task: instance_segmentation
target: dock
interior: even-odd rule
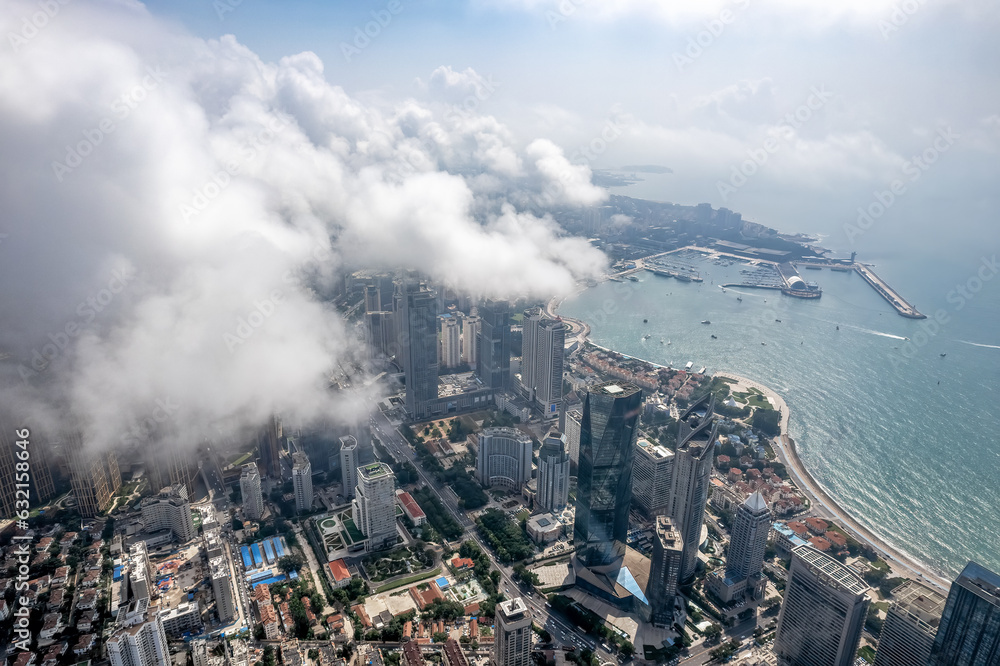
[[[870,266],[861,263],[855,262],[854,267],[855,271],[859,274],[887,301],[894,307],[901,316],[914,319],[925,319],[927,317],[906,301],[894,290],[878,276],[874,272]]]

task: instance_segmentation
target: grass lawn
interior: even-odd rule
[[[876,559],[875,561],[871,562],[871,567],[878,569],[888,572],[890,571],[890,567],[887,563],[880,559]]]
[[[428,572],[421,573],[392,583],[381,586],[376,589],[376,594],[392,590],[393,589],[411,584],[423,580],[440,575],[441,571],[440,566]]]
[[[351,540],[356,543],[364,540],[364,535],[357,527],[352,518],[343,515],[342,520],[343,524],[346,529]]]
[[[234,466],[239,466],[246,462],[250,458],[252,457],[253,451],[244,454],[235,459],[231,464]]]
[[[869,646],[864,646],[858,651],[857,656],[862,659],[869,663],[874,663],[875,655],[875,650]]]

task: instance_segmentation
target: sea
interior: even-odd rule
[[[949,579],[954,577],[970,559],[1000,572],[1000,279],[990,261],[993,254],[953,261],[888,252],[867,257],[877,273],[929,318],[917,321],[902,317],[857,274],[799,268],[803,279],[818,283],[824,292],[820,299],[798,299],[773,291],[719,286],[742,281],[747,266],[734,262],[729,266],[692,256],[685,260],[705,281],[695,284],[640,271],[637,282],[604,281],[562,301],[558,313],[586,321],[591,327],[590,341],[631,356],[680,369],[692,361],[695,370],[728,371],[762,382],[782,395],[790,409],[789,433],[796,441],[801,459],[824,489],[863,524],[892,545]]]

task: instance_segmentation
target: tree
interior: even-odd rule
[[[232,530],[243,530],[243,522],[238,518],[234,516],[232,519]]]
[[[780,420],[780,412],[772,409],[757,408],[754,412],[751,422],[752,427],[759,430],[769,436],[776,436],[780,434],[779,424]]]
[[[432,636],[433,642],[438,643],[445,643],[448,639],[448,634],[444,632],[435,632]]]
[[[296,553],[294,553],[278,559],[278,566],[281,571],[287,575],[294,571],[298,571],[304,564],[304,560],[302,556]]]
[[[635,653],[635,649],[633,644],[627,640],[622,643],[620,650],[621,654],[627,659],[631,657]]]

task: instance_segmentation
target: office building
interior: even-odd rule
[[[77,434],[70,437],[66,450],[69,460],[72,490],[77,502],[81,517],[90,518],[100,515],[110,507],[115,491],[111,489],[120,485],[120,474],[117,484],[109,476],[109,469],[106,464],[108,454],[85,450],[81,435]]]
[[[582,412],[575,410],[571,410],[566,413],[565,422],[565,432],[567,439],[568,448],[571,464],[576,467],[579,463],[580,438],[581,432]]]
[[[726,560],[725,570],[712,572],[707,581],[708,586],[725,605],[739,599],[748,598],[753,601],[763,601],[767,579],[763,574],[763,563],[772,520],[772,514],[761,494],[755,491],[736,510],[731,533],[731,538]]]
[[[578,472],[578,484],[574,530],[574,539],[578,545],[577,555],[584,567],[609,566],[624,556],[631,496],[633,458],[642,404],[642,391],[636,385],[620,382],[607,382],[590,387],[584,399]]]
[[[411,278],[407,278],[400,285],[398,320],[399,347],[405,380],[405,408],[412,419],[420,419],[429,416],[431,404],[438,396],[438,342],[435,293],[422,284]]]
[[[678,581],[683,554],[683,539],[668,516],[660,515],[656,517],[653,539],[653,551],[651,559],[649,583],[647,587],[647,596],[651,612],[651,622],[658,627],[669,627],[673,622]]]
[[[295,452],[292,457],[293,464],[292,471],[293,488],[294,492],[297,512],[307,512],[311,510],[313,502],[313,497],[312,474],[311,464],[305,453],[299,452]]]
[[[237,611],[231,571],[227,558],[222,555],[209,560],[210,575],[216,603],[216,610],[221,621],[228,622],[236,616]]]
[[[352,504],[352,515],[354,522],[366,537],[366,550],[371,551],[393,546],[397,540],[397,534],[395,522],[395,478],[388,465],[377,462],[356,469],[358,481],[355,498]]]
[[[852,666],[858,649],[869,603],[867,595],[869,588],[860,575],[828,555],[806,545],[793,548],[785,593],[778,621],[774,650],[781,666]]]
[[[476,368],[478,356],[478,349],[481,321],[478,316],[473,315],[462,319],[462,362],[469,365],[472,369]]]
[[[570,462],[566,444],[566,437],[557,430],[552,428],[546,436],[539,451],[537,485],[537,504],[546,511],[558,511],[567,505],[570,481]]]
[[[348,435],[340,438],[341,445],[340,454],[340,463],[343,492],[345,498],[354,497],[357,484],[357,469],[359,465],[358,455],[359,451],[358,443],[355,437]]]
[[[682,584],[689,582],[695,575],[705,509],[709,493],[714,450],[717,437],[717,427],[713,422],[715,395],[709,394],[694,403],[681,415],[678,436],[678,443],[674,457],[670,515],[681,532],[685,549],[680,578]],[[698,416],[703,409],[704,415]]]
[[[1000,575],[970,561],[952,585],[943,610],[928,666],[997,666],[1000,662]]]
[[[439,349],[438,361],[441,367],[448,368],[455,368],[461,364],[461,329],[459,320],[451,314],[446,314],[438,317],[440,330]]]
[[[497,300],[488,300],[479,308],[480,322],[480,330],[478,354],[476,368],[476,374],[486,387],[499,391],[511,389],[510,376],[511,338],[510,321],[510,306],[507,301]]]
[[[240,480],[240,486],[242,498],[242,504],[244,515],[249,520],[260,520],[263,515],[264,506],[260,475],[256,463],[251,462],[243,465]]]
[[[184,543],[194,538],[196,534],[190,506],[185,488],[181,483],[177,485],[162,489],[157,496],[144,499],[141,504],[141,513],[145,531],[151,533],[163,530],[170,530],[175,540]]]
[[[636,448],[633,460],[633,478],[632,501],[648,518],[669,512],[672,486],[674,452],[662,445],[654,444],[645,439],[639,439],[636,443]]]
[[[134,600],[128,607],[120,610],[115,627],[106,643],[107,655],[111,666],[170,666],[171,660],[167,639],[158,608],[151,605],[147,598]]]
[[[562,380],[564,360],[564,350],[566,326],[561,320],[548,318],[542,314],[540,309],[536,307],[524,311],[522,347],[521,382],[527,397],[542,413],[545,417],[557,417],[562,400]]]
[[[194,482],[198,469],[195,461],[197,457],[191,450],[181,450],[176,447],[171,447],[165,451],[152,450],[148,461],[147,472],[151,488],[162,488],[179,484],[183,484],[189,497],[194,494]]]
[[[487,428],[480,433],[476,477],[484,487],[499,486],[518,493],[524,484],[531,478],[533,445],[530,437],[516,428]]]
[[[373,283],[365,286],[365,309],[366,313],[370,313],[382,310],[381,303],[381,297],[379,285]]]
[[[282,475],[280,455],[281,451],[282,425],[278,416],[274,415],[269,420],[267,424],[258,433],[258,445],[260,464],[259,468],[262,473],[272,479],[281,480]]]
[[[370,358],[375,359],[385,358],[390,360],[398,355],[398,336],[396,324],[396,314],[390,311],[373,311],[365,314],[365,329]]]
[[[521,597],[497,603],[495,613],[495,629],[494,648],[492,657],[494,666],[531,666],[532,618],[531,612]]]
[[[946,600],[943,594],[917,581],[906,581],[892,591],[892,604],[888,610],[880,636],[874,666],[927,666]]]

